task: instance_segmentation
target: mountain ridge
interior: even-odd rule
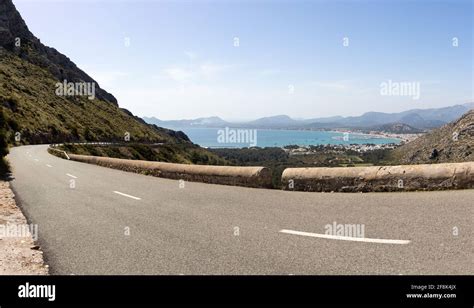
[[[393,150],[391,155],[401,164],[437,163],[454,162],[474,161],[474,109],[472,109],[458,119],[439,128],[435,129],[424,135],[412,141]]]
[[[402,124],[412,128],[417,131],[421,131],[436,128],[457,119],[469,110],[474,108],[474,103],[468,103],[438,108],[420,109],[412,109],[396,113],[372,112],[366,112],[359,116],[354,116],[346,117],[338,116],[297,120],[292,118],[287,115],[278,115],[259,118],[255,120],[243,122],[230,122],[216,116],[204,118],[165,121],[152,117],[146,117],[142,118],[147,122],[168,127],[196,127],[219,128],[228,126],[235,127],[258,128],[277,128],[300,129],[323,129],[346,128],[368,129],[376,127],[389,125]]]
[[[120,108],[114,96],[101,88],[95,80],[75,65],[70,59],[53,48],[45,46],[31,32],[11,0],[0,0],[0,105],[5,115],[7,136],[9,143],[47,143],[77,141],[123,141],[128,134],[131,141],[179,143],[190,143],[189,139],[184,133],[158,127],[147,123],[124,108]],[[95,94],[92,99],[76,94],[70,96],[57,94],[57,84],[65,81],[73,83],[87,83],[94,84]]]
[[[54,48],[46,46],[36,37],[32,33],[11,0],[0,0],[0,46],[33,64],[47,69],[60,81],[66,80],[70,82],[88,82],[95,83],[97,87],[96,92],[97,99],[105,100],[118,106],[117,100],[113,95],[102,89],[96,81],[86,73],[79,68],[66,56],[62,54]]]

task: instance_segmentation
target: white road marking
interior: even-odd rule
[[[34,161],[38,162],[39,160],[38,159],[34,159]]]
[[[52,166],[48,164],[45,165],[50,168],[52,167]]]
[[[141,200],[141,198],[133,196],[117,191],[113,191],[114,193],[127,197],[137,200]]]
[[[77,179],[77,177],[68,173],[66,175],[75,179]]]
[[[299,231],[289,230],[283,229],[278,232],[289,234],[305,236],[321,238],[330,239],[350,241],[365,242],[375,243],[392,244],[406,244],[410,243],[410,240],[403,240],[381,239],[371,238],[353,237],[341,236],[322,234],[312,233]]]

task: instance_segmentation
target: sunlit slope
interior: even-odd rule
[[[394,150],[393,154],[393,158],[402,163],[420,163],[455,162],[474,161],[474,110],[470,110],[459,119],[440,128],[434,130],[427,134],[413,141]]]

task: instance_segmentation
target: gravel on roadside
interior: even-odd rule
[[[43,254],[34,241],[34,235],[37,234],[37,227],[28,223],[25,217],[15,202],[14,195],[8,182],[0,180],[0,275],[48,275],[48,266],[44,264]]]

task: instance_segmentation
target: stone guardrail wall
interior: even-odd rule
[[[318,168],[288,168],[283,171],[282,182],[285,190],[327,192],[339,192],[402,191],[456,189],[474,189],[474,162],[465,162],[463,163],[453,163],[389,166],[353,167]],[[207,165],[192,165],[102,157],[71,154],[50,147],[48,151],[55,156],[121,170],[160,177],[182,180],[227,185],[266,188],[272,188],[272,178],[271,171],[264,167],[211,166]]]
[[[65,158],[69,159],[69,157],[65,151],[59,150],[55,148],[50,145],[48,148],[48,152],[53,155],[61,158]]]
[[[285,169],[282,175],[282,181],[285,190],[289,190],[327,192],[357,192],[380,191],[404,191],[427,190],[458,189],[474,188],[474,162],[467,162],[463,163],[424,164],[420,165],[381,166],[363,167],[312,168],[289,168]]]
[[[111,168],[132,172],[160,177],[181,180],[192,181],[216,184],[264,188],[270,188],[272,185],[272,177],[271,172],[268,168],[262,167],[247,167],[225,166],[197,165],[193,165],[170,163],[150,161],[121,159],[105,157],[83,155],[71,154],[67,154],[71,160],[88,163]]]

